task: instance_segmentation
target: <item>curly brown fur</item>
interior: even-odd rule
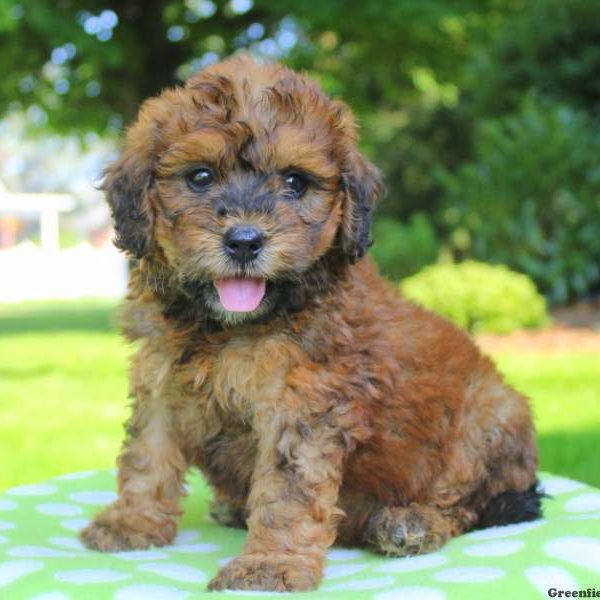
[[[105,188],[115,221],[118,246],[141,260],[131,274],[129,293],[121,314],[124,334],[139,345],[130,371],[133,412],[119,464],[119,499],[81,533],[87,546],[107,551],[171,543],[176,531],[186,470],[197,465],[215,489],[214,517],[223,524],[249,527],[243,555],[224,567],[210,584],[211,589],[307,590],[319,585],[326,549],[335,542],[370,546],[378,552],[399,555],[429,552],[483,520],[530,518],[537,462],[532,421],[526,399],[505,384],[491,362],[481,355],[469,337],[442,319],[406,301],[378,275],[369,259],[358,262],[370,244],[370,216],[383,187],[378,171],[358,153],[353,115],[341,102],[331,100],[311,81],[278,65],[258,65],[243,55],[209,68],[190,79],[184,87],[169,90],[146,102],[129,133],[121,158],[107,170]],[[227,309],[216,287],[223,280],[266,282],[264,297],[256,307],[240,312]],[[239,225],[251,226],[262,233],[265,245],[251,261],[233,260],[224,249],[224,233]],[[201,166],[210,170],[211,183],[199,191],[189,186],[189,172]],[[303,195],[290,188],[290,171],[307,184]],[[528,500],[528,510],[518,509],[521,499]]]

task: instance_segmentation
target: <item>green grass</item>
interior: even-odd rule
[[[572,477],[600,487],[600,453],[597,448],[600,441],[600,353],[565,352],[558,354],[523,353],[502,354],[495,357],[500,370],[505,374],[506,380],[531,398],[538,435],[541,469]]]
[[[128,415],[126,378],[128,347],[115,332],[113,324],[114,304],[100,301],[29,303],[0,307],[0,466],[0,489],[23,483],[38,481],[70,471],[112,467],[122,438],[122,424]],[[538,427],[542,469],[579,479],[600,487],[600,454],[597,449],[600,437],[600,355],[566,352],[561,354],[503,354],[496,357],[509,382],[531,397]]]
[[[69,471],[112,467],[122,439],[122,423],[127,417],[127,391],[126,374],[128,348],[111,326],[114,304],[87,301],[82,303],[25,304],[0,308],[0,466],[0,489],[23,483],[36,481]]]

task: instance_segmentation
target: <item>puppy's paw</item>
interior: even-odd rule
[[[162,546],[171,542],[176,534],[176,526],[173,520],[159,523],[148,520],[138,514],[113,506],[98,515],[93,522],[80,532],[80,538],[86,547],[105,552],[115,552],[131,550],[142,550],[154,546]]]
[[[367,540],[379,551],[387,555],[398,556],[410,556],[434,552],[441,548],[451,537],[447,521],[434,509],[416,506],[404,508],[385,508],[371,518],[367,533]]]
[[[209,584],[208,589],[213,591],[229,589],[234,590],[253,590],[283,592],[306,591],[314,590],[320,581],[320,569],[316,569],[314,563],[309,562],[304,557],[284,558],[268,555],[245,555],[237,558],[225,566]]]

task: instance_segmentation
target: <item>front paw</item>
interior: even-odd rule
[[[238,557],[221,569],[217,576],[209,584],[208,589],[213,591],[229,589],[234,590],[253,590],[283,592],[306,591],[314,590],[318,584],[321,576],[321,569],[313,562],[309,561],[303,557],[290,557],[284,558],[268,555],[247,555]]]
[[[170,543],[176,535],[176,523],[172,520],[157,522],[149,519],[138,513],[113,505],[98,515],[91,524],[81,531],[80,538],[86,547],[105,552],[117,552],[131,550],[142,550],[154,546],[162,546]]]

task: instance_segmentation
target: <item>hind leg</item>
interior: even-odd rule
[[[223,526],[234,528],[246,529],[247,510],[245,504],[245,500],[234,498],[215,489],[215,496],[210,505],[210,515],[214,521]]]
[[[461,507],[442,509],[430,505],[412,504],[406,507],[383,507],[377,510],[370,516],[362,533],[363,542],[378,552],[393,556],[408,556],[428,553],[436,551],[442,547],[448,540],[461,534],[471,529],[477,518],[474,512]]]

